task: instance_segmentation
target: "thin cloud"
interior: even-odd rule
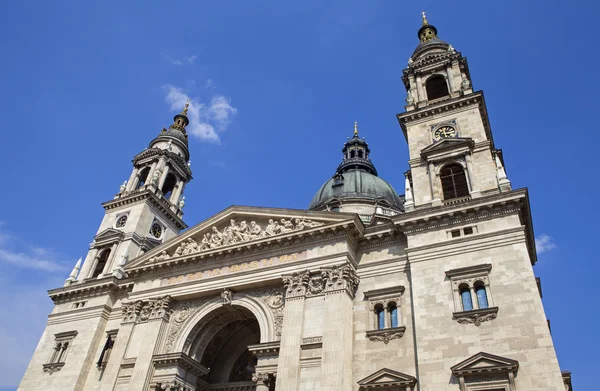
[[[549,251],[557,247],[555,243],[553,238],[548,235],[544,234],[539,235],[541,236],[535,238],[535,242],[538,255],[539,254]]]
[[[188,132],[202,140],[219,143],[220,139],[218,133],[225,131],[232,119],[237,113],[237,109],[232,106],[229,99],[221,95],[215,95],[208,106],[184,92],[181,88],[171,85],[162,86],[166,93],[165,101],[169,104],[171,110],[181,110],[189,100],[188,116],[190,123],[187,128]]]
[[[40,270],[50,272],[64,272],[68,269],[57,260],[58,255],[52,250],[26,244],[17,238],[4,232],[0,232],[0,263],[9,264],[19,268]]]
[[[186,56],[182,59],[176,59],[171,57],[167,55],[164,55],[164,58],[173,65],[180,66],[187,64],[192,64],[196,61],[198,57],[195,55],[190,56]]]

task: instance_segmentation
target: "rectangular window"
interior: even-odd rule
[[[451,236],[452,238],[459,237],[460,237],[461,233],[460,230],[455,230],[451,231]]]
[[[467,235],[473,234],[473,227],[465,227],[463,230],[464,234]]]

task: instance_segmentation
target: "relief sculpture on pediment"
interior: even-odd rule
[[[322,222],[318,222],[307,219],[295,218],[287,219],[281,218],[278,222],[277,219],[269,219],[264,228],[255,221],[237,223],[235,219],[231,219],[229,224],[220,230],[215,226],[211,227],[210,231],[203,234],[201,239],[187,238],[170,254],[164,250],[159,254],[148,260],[151,262],[156,262],[169,259],[172,257],[177,257],[226,246],[233,245],[250,241],[320,226],[325,224]]]

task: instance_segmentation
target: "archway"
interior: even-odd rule
[[[219,384],[219,388],[224,390],[229,388],[254,386],[252,379],[258,359],[248,350],[248,346],[260,343],[261,334],[258,320],[250,310],[244,307],[235,305],[224,305],[208,313],[194,328],[195,337],[191,342],[188,355],[208,369],[208,374],[202,377],[203,386]]]

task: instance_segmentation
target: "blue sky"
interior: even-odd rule
[[[332,175],[341,158],[341,147],[356,121],[371,147],[371,156],[381,176],[402,193],[404,172],[407,168],[407,146],[394,115],[403,110],[405,92],[399,77],[416,45],[421,11],[425,10],[441,37],[467,56],[475,90],[484,89],[496,145],[503,149],[507,172],[514,188],[529,187],[540,260],[534,270],[542,279],[545,306],[562,369],[573,371],[576,390],[594,389],[600,345],[594,288],[600,269],[594,244],[597,239],[597,154],[592,146],[597,135],[598,79],[594,68],[600,57],[594,28],[600,5],[591,1],[403,1],[253,1],[221,2],[180,1],[176,2],[141,1],[117,2],[41,1],[0,3],[0,46],[3,52],[0,70],[2,135],[0,213],[0,311],[0,390],[12,390],[18,384],[53,306],[44,291],[61,285],[78,257],[84,256],[104,213],[100,203],[111,198],[131,172],[131,160],[165,126],[171,125],[175,106],[190,96],[197,110],[190,147],[195,177],[186,190],[185,220],[191,226],[232,204],[305,208],[320,185]]]

